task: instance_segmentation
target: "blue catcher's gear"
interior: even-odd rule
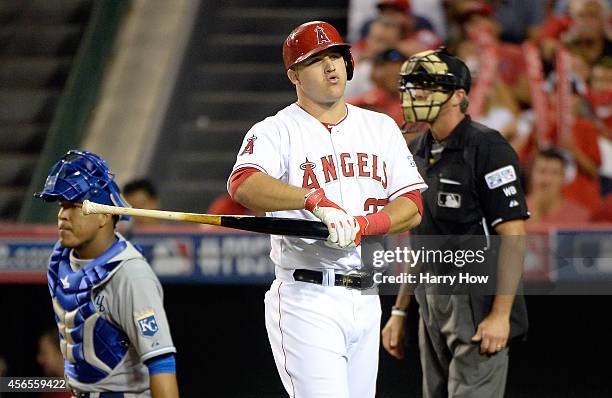
[[[54,201],[62,199],[68,201],[81,203],[85,200],[108,205],[123,207],[130,207],[121,195],[120,190],[114,180],[114,176],[110,171],[105,160],[92,152],[76,150],[70,150],[53,166],[42,191],[33,195],[46,201]],[[119,220],[129,220],[128,216],[121,216]]]
[[[57,242],[52,253],[48,270],[48,285],[52,299],[56,320],[60,334],[60,346],[64,359],[65,374],[70,378],[86,384],[96,383],[106,377],[122,360],[128,351],[129,339],[124,332],[101,316],[96,310],[92,300],[92,290],[107,282],[118,269],[122,261],[111,261],[128,247],[126,241],[118,240],[101,255],[78,271],[71,270],[69,255],[71,249],[61,247]]]

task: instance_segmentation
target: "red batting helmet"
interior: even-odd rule
[[[294,29],[285,40],[283,48],[283,59],[286,70],[314,55],[322,51],[332,47],[338,47],[341,51],[346,64],[347,72],[347,79],[350,80],[353,75],[354,64],[349,44],[343,41],[337,30],[331,24],[321,21],[311,21],[303,24]]]

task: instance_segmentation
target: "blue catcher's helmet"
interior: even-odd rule
[[[46,180],[43,190],[34,194],[34,196],[49,202],[62,199],[67,201],[81,203],[85,200],[108,205],[123,207],[130,207],[121,195],[120,190],[114,180],[114,176],[110,171],[105,160],[92,152],[76,150],[70,150],[53,166]],[[128,216],[121,216],[119,220],[129,220]]]

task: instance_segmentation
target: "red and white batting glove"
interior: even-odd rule
[[[354,216],[360,226],[354,242],[357,247],[361,242],[361,237],[369,235],[385,235],[389,231],[391,223],[389,215],[383,211],[365,216]]]
[[[326,197],[323,188],[311,190],[305,197],[305,209],[311,212],[327,226],[329,232],[329,236],[326,243],[330,246],[338,248],[345,248],[354,247],[354,242],[358,233],[360,228],[356,219],[335,203],[330,200]]]

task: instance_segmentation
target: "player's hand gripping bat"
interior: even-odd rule
[[[124,215],[151,218],[174,221],[182,221],[227,227],[242,230],[277,235],[291,236],[321,240],[326,240],[329,234],[328,228],[322,222],[298,219],[271,217],[239,216],[227,215],[216,215],[144,209],[120,207],[100,204],[85,200],[82,207],[83,214],[101,214]]]

